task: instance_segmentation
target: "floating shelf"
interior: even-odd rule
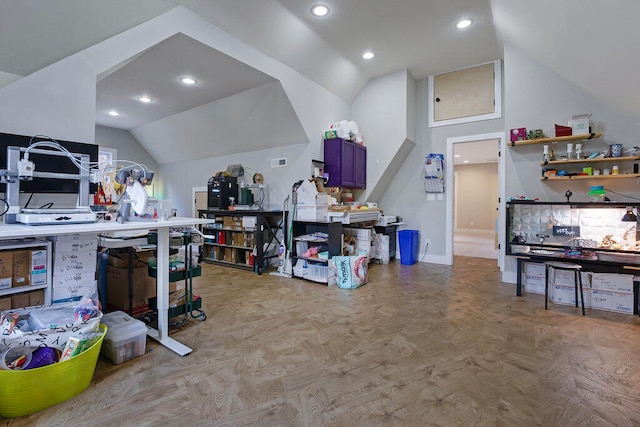
[[[640,178],[640,174],[633,173],[631,174],[605,175],[585,175],[563,176],[559,176],[541,177],[540,179],[541,181],[568,180],[597,179],[611,179]]]
[[[603,134],[601,131],[596,133],[577,135],[558,137],[540,138],[527,140],[515,141],[509,143],[509,145],[513,147],[516,146],[536,144],[542,144],[560,142],[574,141],[581,140],[586,140],[600,138]]]
[[[640,156],[628,156],[626,157],[608,157],[602,158],[584,159],[562,160],[557,160],[545,162],[540,163],[541,166],[558,165],[563,164],[580,164],[602,162],[610,162],[633,161],[640,160]]]

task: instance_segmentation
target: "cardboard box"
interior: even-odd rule
[[[310,195],[298,194],[297,202],[298,206],[327,206],[329,203],[329,194],[325,193],[319,193],[315,195]]]
[[[31,285],[38,286],[47,284],[47,249],[36,249],[31,251]]]
[[[47,239],[53,242],[52,244],[54,252],[80,252],[90,250],[97,250],[98,246],[98,235],[94,233],[84,234],[79,234],[65,234],[47,237]]]
[[[67,275],[54,275],[52,278],[52,287],[55,288],[71,286],[76,284],[80,284],[93,282],[96,278],[95,272],[80,272]]]
[[[129,292],[128,269],[119,269],[108,265],[106,278],[107,290],[107,304],[124,311],[129,311]],[[132,285],[133,297],[132,299],[134,312],[148,310],[148,299],[156,296],[156,287],[157,283],[155,278],[148,276],[148,267],[133,268]],[[175,291],[177,286],[176,282],[169,282],[169,292]]]
[[[242,218],[241,216],[226,216],[224,217],[223,218],[223,227],[227,229],[234,230],[238,230],[243,231]]]
[[[119,253],[110,253],[108,260],[108,265],[113,266],[117,268],[125,269],[129,267],[129,256],[128,251],[124,251]],[[135,252],[132,256],[133,264],[134,268],[145,267],[148,265],[148,260],[154,256],[153,251],[142,251],[140,252]]]
[[[526,275],[533,276],[540,276],[544,278],[545,274],[545,265],[541,263],[536,263],[526,262],[524,267],[524,271]]]
[[[128,269],[120,269],[108,265],[106,274],[107,296],[107,303],[124,311],[128,311],[130,307],[129,300],[129,273]],[[147,285],[148,267],[133,268],[132,283],[132,307],[147,306],[148,310]]]
[[[91,251],[79,252],[64,252],[60,253],[54,252],[53,267],[53,276],[62,275],[68,275],[80,272],[95,272],[96,270],[97,256],[96,251],[90,250]]]
[[[0,298],[0,312],[12,309],[11,296],[7,297]]]
[[[551,285],[549,290],[551,294],[550,297],[552,302],[557,304],[566,305],[570,305],[575,306],[576,302],[575,295],[575,286],[562,286],[554,285],[552,288]],[[592,306],[591,299],[591,291],[583,287],[584,307],[588,308]],[[581,307],[580,293],[578,288],[578,306]]]
[[[633,287],[634,277],[631,275],[608,273],[591,273],[591,287],[594,289],[609,291],[613,291],[629,293],[633,293]]]
[[[70,301],[79,299],[86,295],[97,293],[97,281],[94,280],[90,282],[78,283],[62,287],[52,288],[52,303]]]
[[[15,250],[13,253],[13,266],[12,285],[13,287],[26,286],[30,284],[31,260],[31,250]]]
[[[29,305],[29,294],[27,293],[22,293],[20,294],[12,295],[11,298],[11,303],[12,309],[28,307]]]
[[[300,221],[321,222],[328,222],[328,206],[302,206],[298,205],[296,209],[297,218],[296,219]]]
[[[551,268],[549,271],[549,278],[550,284],[561,286],[569,286],[573,287],[575,280],[575,274],[573,271],[563,270],[558,270]],[[591,276],[589,272],[580,272],[581,276],[583,288],[591,288]]]
[[[67,234],[60,234],[52,236],[47,237],[47,239],[53,242],[59,243],[60,242],[84,242],[93,240],[97,241],[98,237],[97,233],[69,233]]]
[[[620,313],[633,314],[633,302],[634,298],[633,293],[626,293],[594,289],[591,291],[592,295],[592,308],[602,310]]]
[[[0,289],[7,289],[12,287],[13,275],[13,251],[0,251]]]
[[[532,275],[525,274],[523,283],[525,292],[529,293],[542,294],[544,295],[545,291],[545,277],[536,276]]]
[[[44,297],[45,293],[44,290],[36,290],[38,291],[33,291],[28,294],[29,296],[29,306],[39,306],[44,305]]]

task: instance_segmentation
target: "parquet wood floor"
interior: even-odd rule
[[[148,339],[146,355],[121,365],[113,365],[101,356],[91,386],[79,396],[29,417],[0,420],[0,424],[14,426],[335,426],[565,426],[640,426],[640,317],[591,310],[583,317],[578,308],[553,305],[545,312],[542,295],[515,296],[514,285],[501,283],[494,259],[456,258],[454,267],[422,263],[403,267],[399,262],[370,266],[370,284],[352,291],[290,279],[207,265],[195,284],[208,317],[206,321],[192,320],[172,331],[173,336],[195,350],[183,358]]]

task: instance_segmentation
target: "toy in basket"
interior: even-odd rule
[[[55,364],[28,370],[0,370],[0,417],[17,417],[30,414],[60,403],[77,395],[86,389],[91,382],[103,340],[107,330],[106,325],[100,325],[100,338],[87,350],[72,358]]]

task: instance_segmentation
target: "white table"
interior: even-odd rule
[[[192,349],[169,337],[168,330],[169,274],[169,228],[210,223],[210,219],[172,217],[168,220],[155,222],[129,222],[122,224],[115,222],[99,222],[88,224],[74,224],[34,226],[19,224],[8,224],[0,223],[0,240],[53,236],[62,234],[85,233],[98,233],[156,229],[158,234],[157,251],[158,266],[157,271],[157,283],[158,329],[148,328],[148,335],[173,351],[183,356],[190,353]]]

